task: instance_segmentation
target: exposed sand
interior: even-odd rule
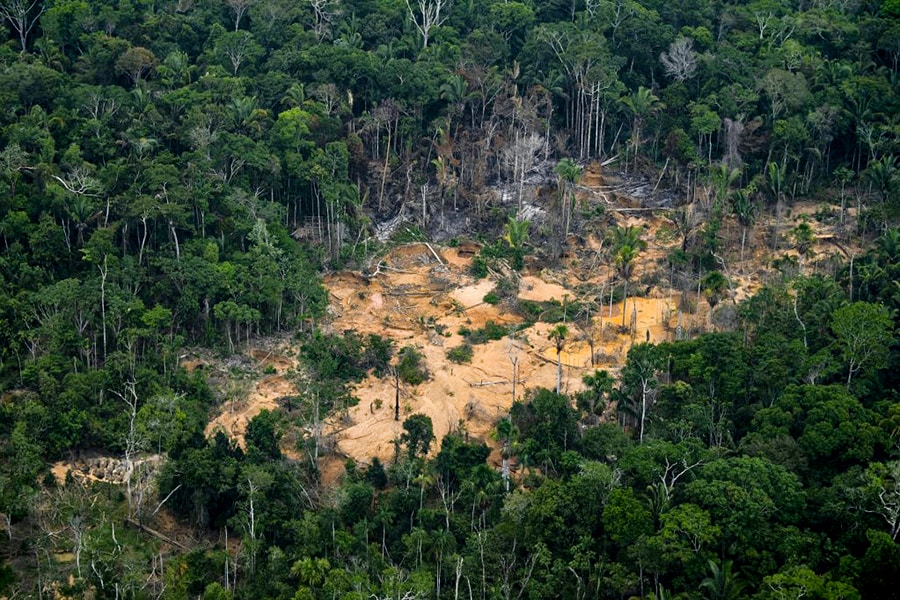
[[[330,274],[324,279],[330,297],[328,330],[338,333],[348,330],[394,339],[397,349],[412,345],[423,354],[431,377],[419,386],[400,385],[399,420],[394,418],[395,389],[393,379],[370,376],[353,389],[360,403],[327,423],[324,432],[334,436],[338,453],[367,464],[375,455],[385,462],[393,459],[394,441],[403,433],[402,422],[414,412],[430,416],[437,439],[456,429],[473,439],[489,442],[492,428],[512,405],[514,368],[516,363],[516,400],[537,387],[555,388],[557,371],[556,346],[547,336],[554,325],[539,322],[510,338],[475,346],[471,364],[455,364],[447,360],[446,351],[464,342],[459,328],[478,329],[489,320],[508,325],[521,323],[521,318],[507,313],[502,302],[492,306],[482,300],[497,284],[489,279],[475,280],[467,274],[477,247],[472,243],[454,249],[415,243],[393,249],[372,268],[373,276],[344,272]],[[649,247],[640,254],[629,292],[641,291],[649,297],[629,297],[624,311],[621,303],[605,304],[592,320],[593,326],[567,324],[569,334],[560,356],[563,367],[562,389],[567,394],[582,389],[581,376],[597,367],[617,372],[633,343],[670,340],[679,321],[679,294],[660,287],[668,280],[664,275],[648,285],[640,281],[665,267],[665,256],[681,242],[666,231],[673,226],[665,216],[643,212],[617,214],[617,224],[642,228]],[[518,298],[535,301],[575,301],[575,285],[588,284],[607,290],[616,276],[604,254],[603,230],[586,234],[582,243],[567,252],[566,267],[560,271],[523,274],[519,281]],[[207,434],[219,426],[242,443],[247,422],[263,409],[277,409],[276,398],[298,393],[284,372],[296,366],[294,349],[286,347],[271,355],[253,356],[261,365],[272,364],[277,372],[258,379],[246,399],[225,404],[223,413],[208,425]],[[728,272],[737,302],[759,288],[770,271],[765,267],[768,254],[758,232],[748,235],[745,264],[739,264],[736,251],[729,254]],[[687,330],[709,329],[709,305],[694,294],[689,297],[697,312],[680,314],[680,324]],[[321,459],[325,480],[339,478],[343,461],[332,456]],[[730,220],[722,231],[730,247],[741,232]],[[827,239],[814,244],[810,256],[833,249]],[[599,186],[600,176],[592,172],[588,185]],[[591,360],[591,339],[593,343],[594,365]],[[805,208],[794,214],[809,214]]]
[[[402,423],[410,414],[421,413],[430,417],[438,440],[449,431],[460,430],[473,439],[488,441],[496,421],[507,413],[513,401],[513,361],[517,363],[516,397],[520,399],[530,390],[538,387],[555,388],[557,371],[555,345],[547,336],[553,325],[539,322],[510,338],[474,346],[474,355],[470,364],[454,364],[446,359],[446,351],[464,342],[459,327],[478,329],[489,320],[502,324],[517,324],[522,319],[505,311],[503,303],[493,306],[482,301],[496,284],[489,280],[474,281],[467,273],[470,258],[461,258],[451,249],[440,249],[442,266],[423,244],[412,244],[386,256],[380,275],[364,283],[347,274],[336,274],[325,279],[333,301],[333,331],[354,330],[363,334],[374,333],[395,339],[398,349],[410,344],[423,353],[431,378],[419,386],[400,385],[400,420],[394,420],[395,389],[393,379],[369,377],[354,389],[360,403],[344,418],[331,424],[330,430],[336,437],[339,451],[363,463],[374,456],[390,461],[394,453],[394,440],[403,433]],[[617,369],[632,343],[631,334],[618,334],[622,304],[614,304],[610,323],[608,305],[595,317],[593,331],[595,356],[602,358],[593,368]],[[592,370],[590,346],[584,337],[588,333],[569,323],[569,335],[561,357],[563,365],[563,391],[570,394],[582,388],[581,377]],[[636,308],[635,342],[645,341],[648,330],[654,343],[666,339],[665,321],[669,297],[628,299],[628,313]],[[559,274],[525,275],[520,281],[518,298],[536,301],[575,299],[575,293],[558,282]]]
[[[277,398],[298,394],[296,387],[285,374],[296,367],[297,363],[295,358],[289,357],[290,349],[283,345],[268,352],[257,348],[250,349],[249,356],[255,361],[262,372],[270,372],[255,381],[249,381],[249,395],[240,398],[241,390],[236,390],[224,403],[219,414],[206,425],[205,434],[210,437],[218,428],[222,430],[244,447],[244,437],[248,423],[263,410],[274,410],[278,409]]]

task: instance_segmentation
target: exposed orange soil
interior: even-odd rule
[[[328,329],[336,333],[353,330],[361,334],[377,334],[394,340],[397,348],[412,346],[422,352],[431,377],[419,386],[401,384],[399,420],[394,420],[394,380],[369,376],[353,389],[360,403],[326,423],[325,434],[335,436],[337,453],[367,464],[373,456],[389,462],[394,456],[394,441],[403,433],[402,423],[410,414],[423,413],[431,418],[438,441],[449,431],[460,430],[473,439],[488,441],[496,421],[507,413],[513,401],[513,363],[517,365],[516,399],[521,399],[529,389],[556,387],[557,359],[555,344],[547,337],[553,325],[537,322],[514,337],[475,346],[470,364],[455,364],[446,359],[446,351],[463,343],[460,328],[478,329],[488,321],[510,325],[522,322],[501,303],[493,306],[482,299],[497,285],[492,279],[474,280],[467,272],[478,247],[471,243],[454,249],[418,243],[395,248],[369,269],[370,276],[349,272],[334,273],[324,277],[330,300]],[[673,338],[676,325],[695,330],[709,327],[709,305],[690,292],[687,296],[696,309],[694,314],[678,313],[680,294],[667,289],[667,276],[657,277],[659,284],[644,284],[680,241],[670,234],[672,223],[663,212],[616,213],[616,224],[641,228],[648,245],[636,264],[629,291],[645,293],[646,297],[628,297],[623,323],[622,304],[605,302],[588,329],[568,323],[569,334],[560,357],[563,367],[562,390],[569,394],[582,389],[581,376],[595,368],[619,370],[632,344],[648,340],[655,343]],[[519,279],[517,297],[522,300],[571,302],[578,299],[575,286],[589,284],[608,291],[614,276],[601,234],[587,234],[571,247],[562,270],[527,273]],[[298,393],[284,373],[296,367],[294,348],[284,346],[271,353],[253,352],[261,367],[272,365],[277,373],[259,377],[245,399],[225,402],[222,413],[208,425],[207,434],[219,427],[242,443],[247,422],[263,409],[276,409],[278,398]],[[733,220],[727,220],[721,234],[730,250],[726,272],[732,283],[731,297],[722,300],[722,306],[745,298],[757,290],[771,273],[762,224],[748,235],[744,265],[739,262],[734,246],[741,233]],[[811,221],[818,237],[804,261],[805,268],[817,257],[836,252],[826,229]],[[321,459],[323,478],[333,482],[343,471],[343,459],[332,456]],[[784,231],[796,224],[799,215],[813,212],[807,207],[799,207],[781,225]],[[602,183],[598,175],[581,183],[596,187]],[[593,338],[595,363],[592,367],[589,336]],[[779,256],[796,252],[784,244]],[[634,201],[624,200],[621,205],[634,206]]]
[[[488,321],[510,325],[522,322],[501,303],[493,306],[482,299],[497,286],[492,279],[475,280],[467,273],[478,245],[468,243],[454,249],[415,243],[394,249],[370,270],[372,277],[352,272],[337,272],[324,277],[330,300],[328,329],[337,333],[352,329],[361,334],[374,333],[394,340],[397,348],[414,345],[424,356],[431,377],[418,387],[401,384],[399,420],[394,420],[394,380],[370,376],[354,388],[359,404],[325,424],[325,434],[335,436],[338,454],[320,458],[320,471],[326,484],[336,481],[344,471],[344,455],[366,464],[375,456],[390,462],[394,453],[394,440],[402,434],[402,421],[412,414],[423,413],[431,417],[437,441],[453,429],[463,431],[469,438],[488,442],[496,421],[507,413],[513,401],[513,363],[517,364],[516,400],[535,387],[556,388],[556,346],[547,336],[553,325],[541,322],[505,339],[474,346],[474,356],[470,364],[455,364],[446,359],[446,351],[463,343],[459,328],[478,329]],[[642,228],[648,245],[636,263],[629,292],[642,291],[648,297],[628,297],[623,328],[622,304],[605,302],[588,329],[567,322],[569,333],[561,355],[563,393],[573,393],[582,388],[581,376],[597,367],[617,372],[634,342],[671,340],[678,321],[679,294],[664,287],[668,278],[660,276],[658,285],[645,285],[642,278],[651,276],[679,241],[666,233],[673,226],[663,212],[617,213],[616,224]],[[206,427],[207,436],[220,428],[243,446],[247,423],[263,409],[277,410],[279,398],[299,394],[290,374],[298,367],[294,342],[282,340],[268,348],[254,347],[247,351],[254,371],[237,377],[211,359],[186,358],[182,364],[190,371],[201,368],[214,371],[224,397],[220,412]],[[607,291],[615,278],[601,233],[570,239],[570,248],[561,270],[526,273],[518,280],[517,298],[524,300],[572,302],[578,299],[575,286],[588,284]],[[732,219],[726,219],[721,235],[729,251],[726,275],[731,279],[733,298],[722,299],[722,306],[754,294],[773,272],[765,222],[748,233],[744,264],[739,262],[740,229]],[[835,235],[835,229],[809,220],[817,238],[803,258],[785,241],[775,256],[796,256],[805,271],[814,272],[819,262],[836,253],[862,254],[860,248]],[[708,327],[709,304],[697,301],[696,289],[689,295],[697,314],[681,314],[684,329]],[[783,233],[816,211],[819,204],[796,205],[780,224]],[[303,459],[292,445],[296,435],[284,438],[283,451],[294,460]],[[62,482],[73,464],[62,462],[53,465],[52,473]],[[582,182],[595,191],[603,183],[599,175],[590,170]],[[593,337],[595,365],[591,365],[589,335]],[[634,201],[621,199],[614,204],[633,207]],[[500,464],[496,451],[490,460]],[[612,206],[605,195],[600,201]]]
[[[282,346],[269,351],[254,348],[249,351],[250,356],[262,372],[270,372],[250,384],[249,394],[244,398],[239,391],[225,400],[218,415],[207,424],[205,434],[210,437],[218,428],[237,441],[240,446],[244,447],[244,436],[248,422],[263,410],[274,410],[278,408],[277,399],[298,394],[295,384],[287,377],[287,373],[297,367],[297,362],[288,346]]]
[[[445,351],[463,343],[459,328],[478,329],[490,320],[503,324],[521,323],[521,318],[507,312],[502,303],[493,307],[482,300],[496,285],[490,280],[475,281],[466,273],[471,259],[450,248],[435,248],[441,259],[440,264],[425,245],[415,244],[397,250],[384,259],[379,275],[366,282],[344,273],[327,277],[325,283],[331,292],[334,331],[354,330],[363,334],[374,333],[395,339],[398,348],[411,344],[424,355],[431,377],[427,382],[415,387],[401,384],[399,420],[394,420],[395,390],[393,380],[368,377],[353,392],[361,400],[344,418],[331,424],[330,431],[336,435],[338,451],[366,463],[374,456],[390,461],[394,452],[394,440],[403,433],[402,423],[410,414],[423,413],[431,417],[437,439],[454,430],[462,430],[471,438],[487,441],[497,420],[507,413],[512,403],[513,360],[518,363],[517,398],[536,387],[555,388],[557,371],[555,346],[547,336],[554,325],[538,323],[517,334],[515,341],[508,338],[474,346],[474,356],[470,364],[455,364],[447,360]],[[595,355],[605,359],[594,368],[617,368],[632,343],[631,335],[619,335],[609,322],[607,305],[595,319]],[[591,370],[589,343],[579,338],[579,329],[569,323],[569,336],[562,354],[564,392],[571,393],[582,389],[581,376]],[[665,321],[668,298],[629,298],[627,311],[636,308],[636,341],[645,341],[647,330],[655,343],[666,338]],[[525,275],[519,282],[518,298],[535,301],[572,300],[575,296],[564,274]],[[613,304],[613,315],[621,315],[621,304]]]

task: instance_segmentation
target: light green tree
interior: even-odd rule
[[[848,371],[846,386],[850,387],[853,377],[865,367],[873,369],[882,368],[887,365],[890,344],[892,340],[893,321],[889,310],[882,305],[864,302],[856,302],[834,310],[830,326],[836,337],[836,343],[847,365]]]
[[[507,242],[513,255],[513,268],[518,271],[523,267],[524,255],[524,246],[527,242],[529,237],[529,228],[532,222],[525,220],[520,220],[510,217],[505,226],[505,231],[504,238]]]
[[[581,176],[583,169],[575,161],[570,158],[564,158],[554,167],[559,180],[558,186],[562,211],[562,217],[564,234],[564,238],[568,236],[571,223],[571,215],[575,200],[574,189],[575,184]]]
[[[743,269],[744,259],[744,254],[748,229],[752,228],[756,220],[759,208],[757,203],[754,198],[755,190],[755,186],[751,185],[746,188],[739,189],[733,193],[731,197],[732,205],[732,214],[737,218],[738,222],[741,226],[741,246],[740,255],[741,269]]]

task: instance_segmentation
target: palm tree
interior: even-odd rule
[[[293,108],[297,108],[303,105],[306,101],[305,85],[301,83],[293,83],[286,91],[281,101],[283,104]]]
[[[876,256],[882,261],[888,264],[900,265],[900,229],[894,228],[888,230],[878,238],[874,242]]]
[[[594,425],[599,421],[599,418],[607,404],[608,398],[614,388],[615,380],[606,370],[595,370],[593,374],[586,374],[582,376],[582,380],[587,389],[579,394],[576,399],[576,403],[579,409],[586,413],[589,424]]]
[[[506,232],[504,238],[508,243],[513,255],[513,269],[520,270],[523,266],[524,245],[528,242],[530,221],[525,221],[514,219],[510,217],[505,227]]]
[[[452,136],[452,118],[455,113],[462,113],[465,105],[469,97],[468,84],[465,78],[455,73],[450,75],[447,81],[440,86],[440,97],[448,103],[447,128],[447,134]]]
[[[712,560],[708,560],[710,576],[704,579],[700,586],[704,591],[704,598],[711,600],[730,600],[740,598],[745,584],[737,579],[737,578],[732,572],[732,561],[728,560],[723,562],[721,566]]]
[[[501,443],[501,453],[502,461],[501,474],[505,491],[509,492],[510,466],[509,468],[510,459],[518,449],[518,428],[514,425],[509,417],[503,417],[497,424],[492,434],[492,438]]]
[[[568,328],[564,325],[560,324],[549,331],[548,338],[555,343],[557,358],[557,380],[556,393],[561,394],[561,379],[562,375],[561,360],[561,352],[565,345],[566,338],[568,334]]]
[[[66,207],[66,212],[74,223],[77,233],[77,245],[80,247],[84,245],[84,234],[88,227],[88,223],[96,213],[90,200],[82,195],[76,195]]]
[[[774,162],[769,162],[766,167],[766,187],[770,194],[773,203],[777,203],[782,200],[785,193],[787,174],[785,165],[779,165]]]
[[[721,299],[723,293],[728,287],[728,279],[720,272],[715,270],[707,273],[703,278],[701,283],[703,294],[707,300],[710,306],[710,318],[715,307]]]
[[[864,173],[869,180],[872,186],[878,193],[883,205],[886,205],[893,193],[898,187],[898,183],[900,183],[900,177],[898,177],[897,158],[892,155],[886,155],[879,160],[870,162]]]
[[[747,188],[743,188],[734,192],[731,198],[732,202],[732,213],[737,219],[742,228],[741,243],[741,251],[740,255],[741,269],[743,269],[745,242],[748,228],[752,227],[756,221],[758,210],[758,205],[754,199],[755,188],[752,186]]]
[[[804,221],[795,226],[789,233],[790,236],[794,243],[797,250],[801,256],[806,256],[815,240],[815,233],[813,229],[808,223]]]
[[[781,225],[781,218],[783,210],[782,204],[787,183],[787,173],[785,164],[780,166],[777,163],[769,162],[766,168],[766,187],[776,208],[777,221],[775,231],[773,238],[773,252],[777,250],[778,235]]]
[[[565,237],[568,236],[571,217],[571,209],[574,204],[574,185],[581,176],[583,169],[575,161],[570,158],[562,158],[554,169],[559,178],[558,188],[561,195],[563,226],[564,224]]]
[[[709,180],[712,188],[713,196],[713,204],[716,205],[726,197],[730,188],[741,176],[741,171],[736,168],[729,168],[727,164],[721,163],[718,167],[709,169]]]
[[[611,235],[616,268],[624,283],[622,312],[623,316],[622,327],[625,327],[625,320],[628,283],[633,273],[634,261],[642,250],[646,248],[646,242],[641,239],[642,231],[638,228],[631,226],[627,227],[617,227],[612,230]]]
[[[633,154],[636,158],[639,153],[639,149],[641,142],[643,126],[645,119],[664,107],[664,104],[654,95],[650,89],[640,86],[636,92],[622,99],[622,102],[627,108],[632,115],[632,132],[631,141]]]

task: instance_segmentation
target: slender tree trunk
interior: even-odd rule
[[[556,393],[559,394],[561,393],[561,380],[562,376],[561,353],[561,348],[557,345],[557,380]]]
[[[399,370],[395,370],[395,413],[394,420],[399,422]]]
[[[647,387],[646,382],[642,382],[642,392],[641,415],[639,437],[639,443],[642,444],[643,440],[644,430],[646,417],[647,407]]]
[[[747,231],[747,227],[742,225],[741,249],[740,251],[741,269],[741,273],[743,274],[744,265],[744,261],[745,243]]]
[[[103,264],[102,268],[98,265],[101,275],[101,309],[102,331],[104,361],[107,356],[107,338],[106,315],[106,304],[105,300],[106,282],[108,271],[107,262],[108,256],[104,255]]]

